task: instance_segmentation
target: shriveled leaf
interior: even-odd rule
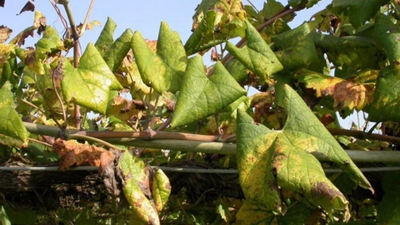
[[[296,92],[287,85],[284,86],[284,107],[288,116],[283,130],[277,131],[270,130],[264,126],[253,124],[252,118],[245,113],[239,111],[238,118],[238,133],[237,154],[240,183],[245,194],[247,201],[255,202],[271,210],[283,213],[285,208],[280,197],[278,188],[306,196],[309,202],[330,212],[337,210],[347,210],[347,200],[343,195],[326,177],[319,161],[308,153],[317,152],[324,155],[350,175],[355,182],[362,187],[373,190],[368,181],[336,141],[318,120]]]
[[[157,52],[155,55],[139,32],[137,30],[133,36],[132,47],[136,62],[142,78],[147,85],[152,86],[157,91],[161,93],[167,91],[175,92],[179,90],[181,81],[187,64],[187,56],[179,36],[177,32],[172,31],[166,23],[162,21],[157,44]]]
[[[400,172],[387,172],[384,177],[382,181],[383,191],[384,189],[384,195],[382,200],[378,206],[377,223],[382,224],[394,225],[400,223],[400,197],[398,193],[400,187],[400,183],[396,181],[400,179]]]
[[[35,11],[35,6],[33,2],[31,1],[27,1],[27,2],[23,7],[19,13],[20,14],[16,14],[19,15],[24,12],[29,11],[33,11],[31,12]]]
[[[123,172],[125,183],[123,189],[125,196],[129,203],[132,207],[133,218],[140,220],[141,223],[148,224],[152,224],[156,225],[161,223],[160,222],[157,211],[150,201],[149,201],[139,185],[138,181],[142,178],[147,176],[145,173],[146,164],[142,160],[135,157],[128,153],[124,153],[120,160],[120,167]],[[135,221],[137,223],[140,221]]]
[[[112,116],[113,116],[120,119],[121,121],[125,121],[129,120],[132,116],[137,115],[139,114],[139,110],[144,110],[144,108],[138,109],[137,109],[134,101],[130,100],[128,100],[120,96],[114,96],[110,102],[109,100],[109,104],[107,110],[107,115]]]
[[[110,68],[112,72],[115,72],[121,64],[123,60],[128,53],[131,48],[131,43],[133,35],[133,32],[129,29],[127,29],[109,48],[107,52],[105,53],[104,58],[107,64]]]
[[[202,57],[199,55],[190,59],[178,98],[176,108],[171,125],[175,127],[193,122],[215,113],[227,106],[246,93],[246,92],[234,79],[220,62],[216,62],[214,74],[211,77],[207,78],[203,63]]]
[[[12,29],[9,28],[3,25],[1,25],[0,28],[0,44],[5,42],[10,36],[12,32]]]
[[[316,97],[329,96],[333,96],[334,102],[333,107],[338,108],[344,108],[348,107],[350,110],[354,109],[361,110],[372,100],[373,86],[369,85],[364,85],[363,80],[357,79],[357,83],[350,80],[346,80],[341,78],[324,75],[316,72],[303,69],[297,72],[296,76],[301,83],[305,83],[306,87],[314,89],[316,92]],[[360,76],[368,74],[369,78],[366,79],[372,79],[377,77],[378,71],[374,70],[364,71]]]
[[[101,163],[100,157],[103,153],[107,154],[107,150],[103,148],[92,145],[81,144],[74,140],[64,141],[66,140],[57,139],[53,144],[53,151],[58,153],[60,157],[59,169],[63,171],[68,169],[72,166],[78,166],[87,165],[100,167],[100,161]]]
[[[5,145],[21,147],[28,139],[29,133],[24,126],[22,121],[16,110],[14,109],[13,105],[13,101],[14,97],[12,92],[10,91],[10,87],[7,83],[0,88],[0,109],[1,113],[0,120],[0,142]]]
[[[264,79],[266,79],[275,73],[283,69],[283,67],[274,53],[263,39],[257,30],[252,26],[250,22],[246,21],[247,28],[246,29],[247,46],[246,46],[241,49],[238,48],[229,42],[227,42],[226,48],[231,54],[237,58],[240,62],[257,75]]]
[[[122,89],[122,87],[93,44],[89,44],[81,58],[80,63],[78,68],[74,68],[69,61],[64,61],[64,78],[62,81],[62,90],[64,97],[67,102],[74,102],[94,111],[102,113],[106,113],[107,106],[110,93],[111,90]]]
[[[261,205],[255,204],[251,204],[247,202],[246,201],[240,209],[236,216],[236,224],[241,225],[248,225],[261,224],[270,225],[274,221],[275,217],[274,213],[267,208],[262,207]]]
[[[379,10],[380,6],[387,4],[390,0],[355,0],[351,1],[343,0],[337,0],[333,1],[332,5],[335,10],[338,10],[339,13],[342,13],[350,18],[350,22],[355,28],[359,27],[369,20],[374,17]]]
[[[35,16],[33,24],[34,25],[25,29],[21,32],[8,43],[12,44],[16,44],[19,46],[24,45],[25,41],[26,38],[34,35],[34,31],[37,30],[39,35],[45,30],[46,26],[46,20],[44,16],[41,12],[36,10],[35,12]]]
[[[168,178],[161,169],[159,169],[155,172],[155,176],[153,178],[152,188],[152,192],[154,200],[155,207],[157,211],[161,211],[167,202],[170,194],[171,192],[171,186]]]
[[[98,50],[99,52],[102,56],[107,52],[109,48],[114,42],[114,40],[113,35],[117,25],[116,24],[109,16],[107,19],[107,21],[99,37],[95,44],[95,46]]]
[[[400,116],[399,112],[400,108],[400,82],[399,78],[400,74],[400,67],[388,66],[380,72],[377,82],[373,101],[367,111],[369,114],[369,120],[378,122],[385,121],[400,121]]]

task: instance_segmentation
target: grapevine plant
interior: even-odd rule
[[[115,22],[109,17],[99,37],[83,47],[79,40],[86,29],[95,25],[86,20],[79,27],[75,24],[68,1],[49,2],[57,9],[64,8],[67,18],[66,35],[60,36],[53,26],[46,25],[45,16],[36,10],[34,24],[11,39],[11,29],[0,26],[0,154],[2,168],[52,166],[58,166],[57,178],[62,180],[57,184],[49,182],[43,186],[16,187],[12,194],[2,185],[12,181],[1,180],[0,219],[5,224],[65,223],[108,224],[338,224],[349,222],[356,224],[394,224],[400,219],[398,190],[400,174],[396,172],[362,173],[360,166],[374,168],[394,166],[398,163],[396,127],[400,121],[400,66],[400,3],[395,0],[335,0],[299,26],[292,28],[287,24],[296,18],[296,12],[314,7],[320,0],[289,0],[286,5],[274,0],[267,0],[261,10],[240,0],[202,0],[195,11],[191,36],[185,41],[165,22],[161,22],[158,40],[147,40],[140,32],[129,29],[114,39]],[[74,204],[47,205],[43,194],[39,205],[31,194],[23,203],[15,199],[25,193],[53,193],[55,199],[63,199],[68,182],[75,188]],[[345,118],[355,111],[365,113],[367,122],[376,122],[372,128],[356,127],[354,131],[340,128],[339,117]],[[73,183],[67,175],[82,166],[95,166],[99,172],[76,171],[71,175],[84,180],[90,177],[101,181],[100,188]],[[42,35],[33,48],[24,47],[24,41],[33,31]],[[355,160],[357,154],[350,156],[344,149],[358,149],[360,154],[371,153],[368,160]],[[91,195],[93,199],[77,200],[84,189],[103,191]],[[377,152],[390,155],[390,164],[372,156]],[[3,177],[23,172],[1,172]],[[213,63],[204,63],[209,54]]]

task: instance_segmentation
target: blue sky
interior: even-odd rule
[[[97,0],[94,5],[89,21],[98,20],[104,25],[108,16],[112,18],[118,26],[115,32],[115,37],[117,37],[126,29],[139,30],[145,38],[152,39],[157,39],[160,22],[165,21],[169,24],[171,28],[179,33],[183,42],[187,40],[191,33],[192,19],[195,9],[200,0],[173,0],[163,1],[159,0],[143,1],[137,1],[117,0],[111,1]],[[6,0],[4,8],[0,8],[0,25],[5,25],[13,30],[12,38],[25,28],[31,26],[33,22],[34,12],[25,12],[18,16],[17,15],[26,2],[25,0]],[[49,1],[43,0],[37,0],[34,2],[37,10],[41,11],[46,16],[47,24],[56,27],[61,36],[64,31],[62,24],[55,11]],[[84,1],[72,0],[70,2],[76,24],[83,22],[90,3],[89,0]],[[296,21],[291,25],[294,27],[309,19],[313,13],[320,10],[332,1],[328,0],[323,0],[318,3],[317,7],[299,12]],[[95,42],[103,27],[96,27],[91,31],[87,31],[81,40],[83,50],[88,42]],[[253,0],[252,2],[258,9],[262,9],[264,0]],[[32,38],[28,38],[26,44],[31,46],[36,40]],[[62,5],[58,5],[64,16],[66,18]],[[286,6],[287,0],[279,0]],[[244,5],[249,3],[243,0]]]

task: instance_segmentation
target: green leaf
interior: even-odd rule
[[[315,152],[325,155],[330,161],[334,162],[347,173],[351,176],[356,183],[365,188],[373,190],[370,184],[346,153],[318,120],[296,92],[285,84],[283,104],[288,116],[283,130],[277,131],[271,130],[261,125],[253,124],[252,118],[245,113],[239,111],[238,118],[238,131],[237,154],[240,183],[244,192],[247,201],[261,205],[271,210],[281,213],[285,213],[285,206],[282,202],[279,187],[287,191],[301,194],[313,205],[323,207],[328,213],[338,210],[347,210],[347,200],[343,195],[326,177],[319,161],[308,153]]]
[[[277,13],[281,12],[284,8],[283,4],[275,0],[266,0],[268,1],[264,2],[263,8],[261,11],[262,16],[266,19],[269,19],[276,15]]]
[[[378,62],[382,59],[378,59],[382,54],[375,44],[375,41],[369,38],[359,36],[337,37],[330,35],[326,35],[315,33],[313,35],[316,47],[320,49],[327,54],[329,61],[333,63],[338,68],[345,66],[345,65],[351,67],[355,71],[360,69],[371,68],[375,68],[379,67]]]
[[[247,45],[241,49],[238,48],[229,42],[227,42],[226,49],[234,56],[244,65],[251,70],[257,75],[264,79],[266,79],[273,74],[283,69],[283,67],[273,52],[267,44],[263,39],[257,30],[247,20],[246,23],[247,26],[246,31]]]
[[[95,46],[98,50],[101,55],[103,56],[108,50],[109,46],[110,46],[114,43],[113,34],[117,26],[115,22],[109,17],[108,17],[107,21],[97,41],[96,40]]]
[[[168,178],[160,168],[156,172],[155,176],[153,177],[152,192],[154,200],[155,207],[157,211],[161,211],[167,202],[170,194],[171,192],[171,186]]]
[[[398,64],[400,61],[400,45],[399,41],[400,37],[400,29],[397,23],[395,25],[390,18],[386,15],[380,13],[376,15],[376,20],[374,28],[374,32],[375,38],[378,44],[384,49],[387,56],[389,60],[392,64]]]
[[[140,159],[135,157],[128,153],[124,153],[119,162],[120,168],[123,172],[125,182],[123,187],[123,191],[127,200],[132,207],[133,214],[133,218],[138,219],[145,224],[160,224],[158,214],[156,210],[151,203],[144,194],[139,186],[143,180],[147,177],[146,170],[146,166],[144,162]]]
[[[36,222],[37,216],[38,216],[36,211],[31,209],[21,209],[17,210],[10,206],[6,205],[4,205],[4,209],[7,214],[8,217],[10,222],[13,224],[23,224],[30,225],[37,224],[37,220]]]
[[[10,221],[4,208],[4,206],[0,206],[0,223],[4,225],[11,225],[11,221]]]
[[[205,71],[203,61],[201,56],[197,55],[189,60],[186,72],[183,81],[180,93],[178,97],[177,103],[173,119],[171,125],[175,127],[197,121],[215,113],[232,103],[246,93],[246,92],[234,79],[224,67],[221,62],[217,62],[214,69],[214,74],[208,78]]]
[[[51,26],[47,26],[44,33],[42,38],[36,43],[36,50],[34,51],[34,55],[28,56],[24,63],[28,66],[38,74],[43,75],[45,72],[43,61],[53,55],[63,50],[64,46],[63,42],[59,36],[57,30]]]
[[[140,33],[141,32],[136,31],[133,36],[132,47],[137,65],[143,80],[147,85],[151,86],[160,93],[167,91],[175,92],[179,90],[181,80],[185,70],[186,69],[187,59],[186,53],[178,33],[171,30],[166,22],[162,22],[158,39],[157,48],[157,54],[153,53]]]
[[[109,48],[109,50],[105,53],[104,58],[107,64],[110,68],[112,72],[115,72],[121,64],[123,60],[131,48],[133,33],[130,29],[127,29]]]
[[[0,120],[0,143],[11,146],[15,146],[19,147],[23,145],[28,139],[29,133],[24,126],[22,121],[20,117],[16,111],[13,106],[13,100],[14,96],[12,92],[10,91],[10,87],[9,83],[7,83],[0,88],[0,109],[1,113]]]
[[[257,204],[250,204],[246,201],[240,209],[236,216],[236,218],[237,224],[244,225],[249,225],[260,224],[271,225],[275,218],[275,215],[269,210]]]
[[[287,213],[283,216],[279,216],[278,219],[278,224],[287,225],[292,225],[307,224],[306,221],[310,216],[310,209],[304,204],[295,204],[297,205],[293,205],[289,208]]]
[[[309,8],[318,3],[321,0],[306,0],[308,1],[300,0],[290,0],[288,1],[290,6],[295,7],[300,6],[298,5],[303,4],[305,3],[307,8]]]
[[[296,138],[290,138],[294,146],[303,146],[305,151],[310,152],[308,153],[314,152],[325,155],[329,160],[335,163],[346,173],[360,186],[367,189],[373,190],[369,182],[368,181],[335,139],[312,112],[301,98],[290,86],[286,85],[284,88],[284,107],[287,113],[287,119],[283,130],[288,130],[288,134],[292,134],[296,136]],[[310,145],[304,145],[304,140],[308,140]]]
[[[308,23],[304,23],[304,24],[300,26],[293,30],[288,31],[275,36],[272,39],[275,44],[280,51],[275,54],[284,67],[285,69],[292,70],[300,68],[311,68],[317,71],[321,71],[325,63],[319,63],[318,55],[315,47],[313,38],[310,33],[310,29]]]
[[[106,113],[107,105],[110,93],[111,90],[122,89],[122,87],[93,44],[89,44],[86,49],[80,60],[79,67],[75,69],[68,60],[63,63],[64,75],[62,82],[62,90],[64,97],[67,102],[73,102],[99,113]]]
[[[193,33],[186,42],[184,47],[188,55],[191,55],[198,52],[206,50],[219,44],[220,44],[226,40],[226,38],[216,39],[214,35],[213,37],[214,29],[214,24],[217,14],[215,11],[209,11],[211,12],[207,12],[207,14],[196,29],[195,29]]]
[[[338,10],[338,14],[342,13],[350,18],[350,22],[356,29],[362,25],[370,19],[374,17],[376,13],[378,13],[380,6],[387,4],[390,0],[354,0],[350,1],[346,0],[335,0],[332,4],[334,10]]]
[[[400,121],[400,114],[398,113],[400,109],[400,78],[400,67],[395,67],[389,66],[380,71],[376,85],[376,89],[374,95],[374,99],[367,111],[369,114],[369,120],[378,122],[387,121]]]
[[[378,224],[382,224],[393,225],[400,224],[400,196],[398,193],[400,187],[400,183],[396,181],[400,179],[400,172],[387,172],[383,178],[382,183],[384,194],[382,200],[378,206],[378,210],[377,219]]]

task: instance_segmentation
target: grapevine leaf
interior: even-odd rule
[[[202,57],[198,55],[189,60],[187,69],[183,81],[179,96],[178,97],[175,113],[171,124],[175,127],[197,121],[215,113],[232,103],[246,93],[246,92],[234,79],[219,61],[215,66],[215,72],[211,77],[207,78],[204,68]]]
[[[400,44],[398,40],[400,39],[400,30],[398,24],[394,24],[391,19],[387,16],[383,14],[379,14],[376,16],[376,20],[374,28],[374,33],[377,41],[380,46],[382,46],[385,51],[388,58],[391,63],[400,63]]]
[[[1,224],[6,225],[10,225],[12,224],[9,218],[8,217],[3,205],[1,206],[0,207],[0,220]]]
[[[194,31],[185,44],[185,49],[188,55],[191,55],[197,52],[204,51],[225,41],[225,38],[217,39],[213,36],[214,28],[214,22],[216,18],[217,14],[215,11],[206,12],[208,13],[205,17]]]
[[[136,31],[133,36],[132,47],[136,62],[142,78],[145,83],[150,86],[150,85],[157,91],[161,93],[167,91],[175,92],[179,90],[181,80],[185,70],[187,62],[187,58],[186,53],[181,41],[178,33],[171,30],[169,26],[164,21],[161,24],[157,45],[157,52],[155,55],[147,44],[140,33],[141,32]]]
[[[323,125],[319,121],[297,93],[289,86],[285,85],[284,90],[284,106],[287,111],[287,120],[284,126],[288,133],[295,136],[290,139],[294,146],[303,146],[305,151],[309,152],[316,152],[324,155],[331,161],[335,163],[346,173],[360,186],[367,189],[373,190],[369,182],[368,181],[335,139]],[[310,143],[304,143],[303,140],[308,140]]]
[[[364,108],[369,101],[373,98],[372,93],[373,88],[367,85],[362,84],[336,77],[329,76],[314,72],[314,71],[303,69],[296,73],[296,77],[297,77],[300,83],[305,83],[306,87],[314,89],[316,92],[316,97],[328,96],[332,96],[334,100],[333,107],[343,108],[347,107],[351,110],[355,108],[355,109],[360,110]],[[364,71],[364,75],[367,74],[372,77],[376,77],[378,71],[371,70],[369,71]],[[362,74],[358,74],[361,76]]]
[[[277,220],[278,220],[278,224],[290,225],[307,224],[312,224],[310,223],[306,223],[306,221],[310,216],[310,208],[308,207],[304,204],[296,204],[298,205],[294,205],[288,209],[288,212],[283,216],[279,216]]]
[[[263,8],[261,12],[264,18],[271,18],[284,9],[284,7],[281,2],[274,0],[267,0],[264,4]]]
[[[264,224],[268,225],[272,223],[275,218],[275,216],[272,211],[269,210],[259,205],[255,204],[250,204],[246,201],[240,209],[237,215],[236,214],[237,224],[243,225]]]
[[[17,48],[15,45],[7,44],[1,44],[0,47],[0,88],[8,81],[10,81],[12,85],[17,85],[19,81],[17,77],[12,75],[14,74],[12,73],[16,73],[18,68],[17,69],[17,65],[16,52]]]
[[[4,43],[10,36],[12,32],[12,29],[9,28],[3,25],[1,25],[0,28],[0,44]]]
[[[275,149],[267,147],[272,145],[278,134],[264,126],[258,126],[253,124],[252,118],[239,109],[238,114],[237,127],[238,127],[237,136],[237,151],[236,155],[238,162],[239,180],[247,201],[253,204],[265,207],[269,210],[278,211],[280,214],[284,212],[283,204],[280,198],[279,188],[277,182],[272,173],[272,157]]]
[[[101,56],[93,44],[89,44],[81,58],[80,63],[78,68],[74,68],[69,61],[64,61],[64,77],[62,81],[62,92],[67,102],[74,102],[96,112],[105,113],[107,108],[107,103],[111,90],[121,89],[122,87]]]
[[[388,120],[396,121],[400,120],[399,110],[400,110],[399,98],[400,94],[400,84],[399,80],[400,72],[400,67],[395,67],[389,66],[382,70],[379,75],[376,85],[376,89],[374,95],[374,99],[367,111],[369,114],[369,119],[372,121],[390,121]]]
[[[147,224],[161,224],[156,210],[143,192],[140,185],[144,186],[141,182],[146,175],[146,167],[145,163],[141,159],[134,157],[128,153],[124,153],[119,162],[120,168],[123,172],[125,183],[123,189],[125,196],[129,203],[132,207],[133,214],[135,219],[139,219],[142,223]]]
[[[368,20],[375,16],[375,15],[379,10],[381,6],[387,4],[390,0],[355,0],[351,1],[345,0],[336,0],[332,2],[333,9],[340,11],[339,14],[342,13],[350,18],[350,22],[353,26],[353,27],[357,28],[364,24]]]
[[[273,131],[261,125],[253,125],[252,118],[245,113],[239,111],[238,118],[238,138],[237,151],[239,176],[241,185],[247,200],[251,202],[256,202],[268,209],[283,213],[285,208],[280,198],[278,187],[290,192],[299,193],[307,198],[309,202],[330,212],[337,210],[347,210],[347,200],[339,190],[326,178],[323,170],[318,160],[308,153],[315,152],[325,155],[328,159],[334,162],[347,173],[362,187],[373,190],[369,183],[347,154],[314,115],[301,98],[289,85],[284,86],[284,99],[283,103],[287,113],[287,119],[282,131]]]
[[[327,54],[329,61],[339,68],[345,65],[351,67],[356,71],[359,69],[372,68],[377,68],[378,66],[380,51],[375,45],[374,40],[366,37],[357,37],[353,36],[345,37],[337,37],[333,36],[314,33],[314,40],[316,47],[320,49]]]
[[[154,201],[155,207],[157,211],[161,211],[165,205],[168,200],[169,196],[171,192],[171,186],[168,178],[160,168],[156,172],[155,176],[153,177],[152,190]]]
[[[189,38],[185,45],[186,50],[188,55],[201,51],[207,50],[212,47],[230,38],[244,35],[244,23],[246,12],[243,8],[241,0],[203,0],[196,9],[195,15],[193,17],[193,22],[192,31],[195,31]]]
[[[315,70],[318,70],[319,61],[317,52],[314,43],[313,38],[310,34],[310,29],[307,23],[305,23],[293,30],[287,31],[278,35],[274,36],[272,39],[275,44],[281,51],[276,53],[276,55],[286,70],[287,69],[291,70],[301,68],[311,68]],[[324,66],[322,63],[322,67]]]
[[[33,70],[38,74],[42,75],[45,73],[45,69],[43,64],[42,61],[47,58],[57,53],[63,49],[64,47],[63,43],[58,34],[57,30],[50,26],[47,26],[44,33],[42,38],[36,43],[36,50],[31,54],[33,55],[28,56],[25,62],[29,68],[30,67]]]
[[[266,79],[273,74],[283,69],[283,67],[274,53],[263,39],[257,30],[247,20],[246,23],[247,26],[246,31],[247,45],[241,49],[238,48],[229,42],[227,42],[226,49],[234,56],[244,65],[251,70],[257,75],[265,79]]]
[[[400,172],[390,172],[386,173],[382,181],[382,185],[385,193],[382,200],[378,206],[377,223],[380,224],[400,224],[400,212],[399,214],[400,206],[400,197],[398,193],[400,186],[399,182],[394,182],[400,179]]]
[[[304,4],[305,1],[306,3],[305,3],[307,8],[310,8],[311,7],[320,1],[321,0],[306,0],[308,1],[298,0],[290,0],[288,1],[290,6],[295,7],[299,6],[300,4]]]
[[[115,72],[121,64],[123,60],[131,48],[131,43],[133,35],[133,32],[129,29],[127,29],[109,48],[109,50],[105,53],[104,58],[104,59],[109,67],[110,67],[111,71]]]
[[[113,34],[115,30],[117,25],[116,24],[112,19],[108,17],[107,21],[98,39],[95,44],[95,46],[98,50],[101,55],[103,56],[108,50],[109,46],[110,46],[114,43]]]
[[[5,145],[16,146],[20,147],[22,145],[28,140],[29,133],[24,126],[20,117],[16,111],[13,107],[13,94],[10,90],[10,85],[7,83],[0,88],[0,109],[1,113],[0,120],[0,142]]]

